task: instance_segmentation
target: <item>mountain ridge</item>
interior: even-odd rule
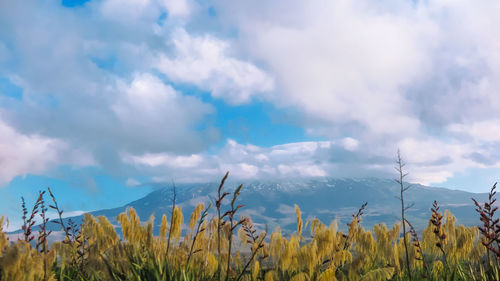
[[[399,186],[394,180],[373,178],[352,179],[346,178],[322,178],[320,179],[285,180],[256,180],[244,182],[238,202],[245,205],[238,214],[250,216],[256,225],[263,228],[265,224],[273,229],[279,225],[285,232],[292,232],[295,228],[296,219],[294,205],[297,204],[301,209],[304,219],[316,217],[326,224],[336,219],[341,230],[350,221],[351,217],[363,203],[369,202],[362,222],[364,227],[369,228],[378,223],[383,223],[391,225],[399,220],[401,204],[395,197],[399,195]],[[430,214],[430,208],[435,199],[442,206],[442,210],[449,209],[457,218],[457,222],[466,225],[479,224],[479,218],[473,207],[472,196],[481,202],[487,198],[487,193],[475,193],[438,187],[431,187],[418,184],[414,184],[405,194],[407,204],[415,203],[413,207],[407,211],[407,217],[417,229],[422,230],[427,224]],[[117,214],[124,212],[128,207],[133,207],[143,221],[147,220],[151,215],[155,215],[155,232],[158,232],[161,216],[166,213],[169,220],[171,207],[172,187],[160,187],[143,197],[122,206],[90,212],[93,216],[104,215],[119,229],[116,219]],[[184,219],[188,218],[196,205],[201,202],[207,203],[214,201],[219,183],[212,182],[208,183],[177,184],[177,205],[183,208]],[[238,185],[236,180],[232,180],[225,183],[224,191],[232,192]],[[70,218],[77,223],[81,223],[83,219],[83,215]],[[57,230],[58,225],[50,224],[52,229]]]

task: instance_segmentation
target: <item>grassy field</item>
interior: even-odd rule
[[[403,197],[405,187],[401,185],[402,218],[401,222],[389,227],[383,224],[377,225],[370,230],[362,228],[362,218],[366,203],[353,216],[346,232],[339,231],[335,221],[327,225],[318,220],[302,221],[300,209],[296,206],[297,231],[289,237],[283,237],[279,228],[272,231],[254,226],[250,218],[237,215],[240,208],[252,208],[241,204],[237,198],[243,189],[241,185],[232,193],[223,192],[227,173],[218,189],[218,196],[210,206],[198,205],[190,217],[187,229],[181,231],[184,220],[181,210],[175,203],[175,192],[169,216],[163,215],[159,236],[153,236],[153,217],[143,224],[133,208],[119,215],[118,220],[123,233],[123,238],[115,232],[115,228],[104,216],[96,217],[86,214],[82,226],[61,219],[49,222],[45,215],[49,208],[63,214],[50,190],[41,192],[34,206],[30,208],[23,203],[23,232],[18,241],[9,241],[4,229],[8,219],[0,217],[0,280],[245,280],[471,280],[499,280],[498,268],[500,233],[500,222],[495,216],[495,186],[491,189],[489,202],[476,202],[479,227],[455,226],[455,218],[451,213],[441,210],[437,202],[430,207],[428,228],[418,234],[404,217],[405,207]],[[46,226],[50,223],[59,223],[65,240],[49,244],[46,239],[51,235]],[[35,232],[34,227],[39,224],[41,228]]]

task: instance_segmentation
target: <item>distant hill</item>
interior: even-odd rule
[[[345,179],[323,178],[322,179],[291,181],[259,181],[245,182],[239,198],[239,203],[245,205],[240,214],[246,214],[250,216],[256,225],[262,227],[266,225],[272,230],[279,225],[285,232],[292,232],[296,227],[296,221],[294,203],[299,206],[305,219],[315,217],[328,224],[336,218],[340,228],[345,228],[351,217],[365,201],[368,205],[362,223],[365,228],[370,228],[377,223],[384,223],[390,226],[397,222],[400,216],[400,202],[396,198],[399,194],[399,187],[395,181],[375,178],[361,179]],[[430,208],[434,200],[438,201],[442,210],[448,209],[456,216],[458,224],[471,225],[478,225],[479,217],[474,208],[472,197],[480,201],[486,200],[488,194],[480,194],[442,188],[426,186],[415,184],[406,192],[405,197],[408,203],[414,203],[413,207],[407,211],[408,218],[417,229],[421,230],[426,226],[430,216]],[[142,220],[147,220],[151,214],[155,215],[155,232],[157,232],[162,214],[166,213],[170,221],[170,214],[172,191],[171,187],[157,189],[142,198],[120,207],[90,212],[95,216],[104,215],[114,224],[118,227],[116,216],[132,206],[137,212]],[[203,184],[183,184],[177,186],[177,203],[183,210],[185,221],[189,220],[190,215],[196,205],[200,202],[213,202],[217,191],[218,183],[205,183]],[[231,193],[237,185],[236,183],[226,183],[224,190]],[[81,223],[83,216],[71,218],[77,223]],[[57,230],[57,225],[51,224],[52,229]],[[213,207],[212,214],[216,211]]]

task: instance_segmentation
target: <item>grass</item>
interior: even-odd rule
[[[246,207],[238,203],[238,195],[245,190],[241,185],[231,194],[223,191],[227,173],[221,181],[215,201],[215,215],[210,217],[211,204],[206,207],[201,204],[195,208],[185,235],[181,238],[182,210],[176,205],[174,192],[170,217],[163,215],[159,236],[153,236],[153,216],[143,224],[132,207],[117,217],[123,234],[120,238],[113,225],[103,215],[96,218],[86,213],[82,225],[64,221],[55,196],[49,189],[50,205],[45,202],[46,191],[40,192],[38,199],[30,212],[23,200],[22,205],[24,225],[22,239],[9,241],[4,230],[8,222],[6,218],[0,218],[0,280],[112,280],[116,281],[175,280],[355,280],[499,280],[500,236],[500,220],[496,217],[495,196],[496,185],[492,186],[488,202],[474,202],[477,207],[479,227],[467,227],[455,224],[455,217],[448,211],[442,212],[437,202],[430,206],[428,225],[420,237],[408,220],[402,214],[402,220],[389,228],[382,223],[369,230],[362,228],[362,216],[367,206],[366,202],[353,216],[346,232],[340,231],[335,221],[327,225],[316,219],[302,220],[300,208],[296,205],[297,231],[289,237],[283,237],[279,228],[269,234],[267,229],[257,230],[249,217],[237,217],[239,209]],[[48,246],[47,237],[52,233],[46,229],[48,223],[58,223],[65,239]],[[50,222],[44,217],[48,207],[59,213],[59,219]],[[36,240],[33,233],[36,218],[41,226]],[[402,199],[403,191],[401,191],[402,211],[406,208]]]

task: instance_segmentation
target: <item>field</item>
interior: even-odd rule
[[[279,228],[272,231],[252,224],[251,218],[238,215],[238,210],[250,207],[237,199],[243,187],[239,187],[232,193],[224,192],[225,175],[218,189],[218,197],[210,206],[198,205],[183,230],[184,219],[180,208],[175,205],[175,192],[169,216],[163,214],[159,236],[153,235],[153,217],[143,224],[133,208],[119,215],[118,219],[123,236],[118,235],[113,225],[103,215],[96,218],[86,214],[82,226],[61,219],[49,222],[45,215],[49,207],[63,216],[51,191],[42,191],[34,206],[30,209],[23,203],[23,232],[18,241],[9,241],[4,230],[8,220],[0,217],[0,280],[244,280],[490,280],[499,280],[498,266],[500,234],[500,222],[495,216],[495,186],[491,189],[489,202],[476,202],[479,227],[467,227],[455,224],[455,217],[449,212],[440,209],[438,202],[429,207],[429,225],[422,233],[417,233],[404,217],[405,206],[402,198],[405,188],[401,184],[402,222],[389,227],[379,224],[369,230],[363,228],[362,221],[365,204],[353,216],[347,232],[340,231],[335,221],[327,225],[316,219],[302,220],[300,208],[296,206],[297,229],[290,237],[283,237]],[[58,223],[65,238],[61,241],[49,244],[47,239],[52,233],[45,227],[50,223]],[[34,231],[36,224],[40,224],[39,230]]]

